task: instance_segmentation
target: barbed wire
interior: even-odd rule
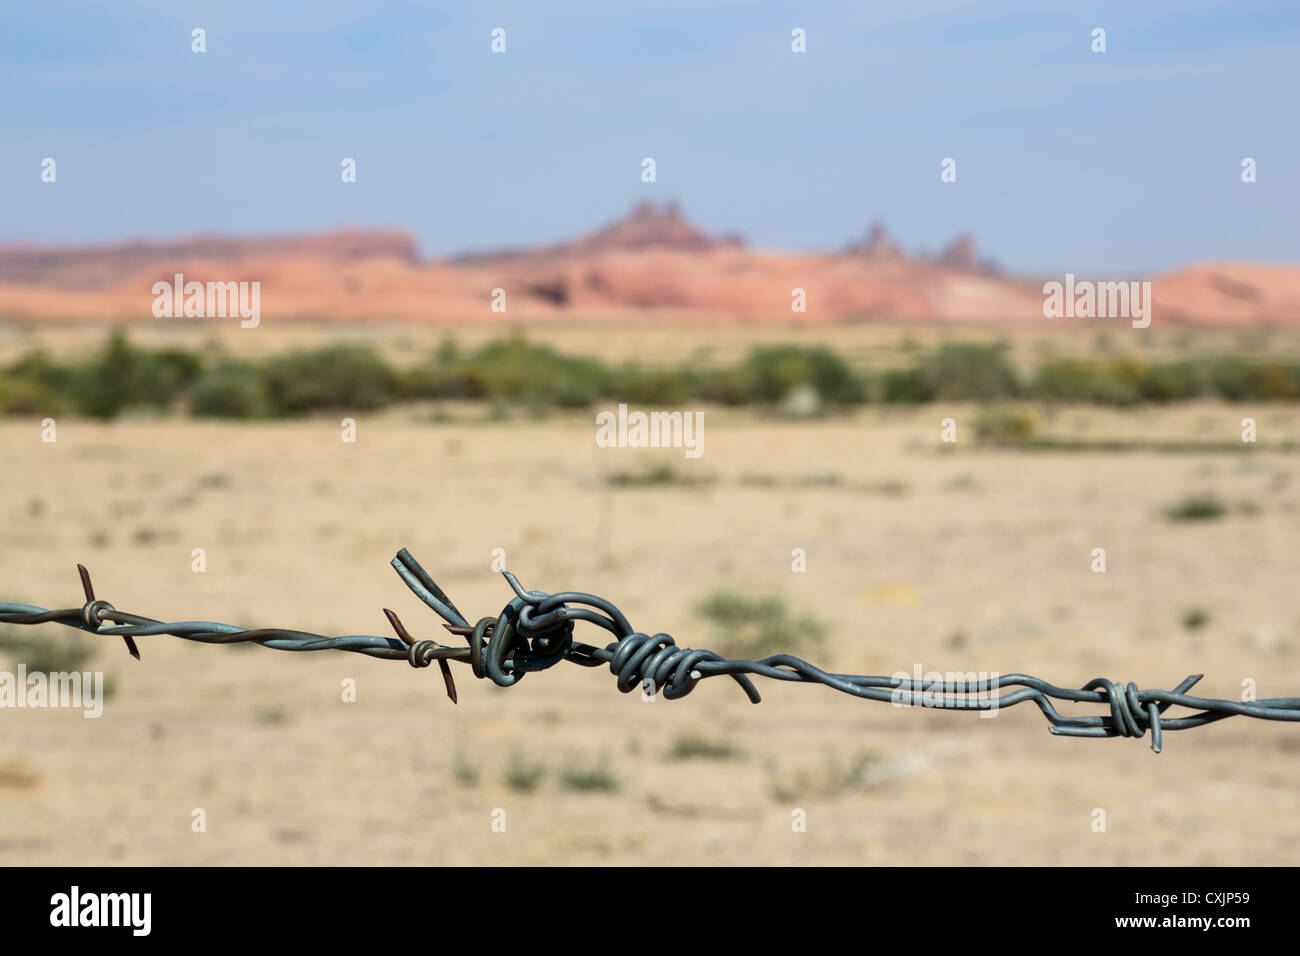
[[[1281,721],[1300,721],[1300,698],[1272,698],[1246,702],[1189,696],[1186,692],[1204,676],[1190,675],[1173,690],[1144,690],[1098,677],[1078,689],[1061,688],[1026,674],[1010,674],[971,681],[832,674],[787,653],[756,660],[729,660],[712,651],[679,647],[670,635],[638,633],[615,605],[597,595],[574,591],[550,593],[525,589],[511,572],[502,573],[516,595],[496,617],[482,617],[472,626],[420,564],[403,548],[390,563],[413,593],[441,617],[447,630],[466,639],[466,648],[412,638],[394,611],[383,609],[397,638],[363,635],[333,637],[292,629],[242,627],[207,621],[164,622],[119,610],[106,601],[96,599],[88,571],[78,564],[85,600],[83,606],[53,611],[27,604],[0,602],[0,622],[31,625],[53,621],[101,636],[122,636],[132,657],[141,658],[134,638],[163,635],[209,644],[255,643],[281,651],[344,650],[389,660],[405,660],[418,669],[438,662],[449,698],[456,703],[457,693],[449,662],[469,663],[474,676],[509,688],[530,672],[545,670],[564,660],[586,667],[608,665],[621,693],[639,689],[673,700],[690,694],[702,679],[730,676],[756,705],[761,699],[751,675],[787,682],[819,684],[859,698],[930,709],[994,711],[1027,702],[1036,704],[1057,736],[1143,738],[1149,729],[1154,752],[1162,750],[1163,732],[1203,726],[1232,716]],[[581,620],[609,631],[615,639],[602,647],[573,640],[574,625]],[[1053,701],[1108,705],[1109,714],[1065,717],[1054,708]],[[1184,716],[1163,716],[1171,705],[1194,711]],[[1021,689],[995,695],[1009,686]]]

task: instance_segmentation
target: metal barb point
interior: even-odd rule
[[[438,663],[444,682],[447,694],[453,704],[458,704],[458,697],[452,673],[447,659],[439,658]],[[414,646],[417,642],[407,631],[395,612],[384,607],[384,613],[400,639],[409,646]]]
[[[87,604],[93,603],[96,599],[88,570],[85,566],[79,563],[77,566]],[[132,636],[123,634],[125,644],[131,657],[137,660],[141,659],[138,648]]]

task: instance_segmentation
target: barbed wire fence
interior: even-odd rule
[[[1034,702],[1049,722],[1049,732],[1060,736],[1143,738],[1149,729],[1153,751],[1162,751],[1163,732],[1190,729],[1235,716],[1278,721],[1300,721],[1300,697],[1242,701],[1197,697],[1186,694],[1204,675],[1190,675],[1172,690],[1144,690],[1098,677],[1078,689],[1062,688],[1026,674],[1006,674],[973,682],[833,674],[786,653],[755,660],[730,660],[712,651],[677,646],[671,635],[638,633],[615,605],[598,595],[575,591],[549,593],[525,589],[511,572],[502,572],[515,595],[496,617],[483,617],[472,626],[422,566],[404,548],[390,562],[406,585],[443,620],[447,632],[466,638],[465,648],[412,637],[393,610],[383,609],[397,638],[366,635],[328,636],[293,629],[247,628],[208,621],[164,622],[119,610],[107,601],[96,599],[88,571],[78,564],[85,601],[81,607],[53,610],[20,603],[0,602],[0,622],[27,625],[56,622],[100,636],[122,636],[131,657],[141,658],[134,638],[165,635],[208,644],[253,643],[283,651],[343,650],[389,660],[404,660],[419,669],[438,662],[449,698],[458,701],[450,662],[469,663],[474,676],[508,688],[531,672],[549,669],[564,660],[588,668],[607,664],[622,693],[638,689],[673,700],[689,695],[704,678],[730,676],[756,705],[762,700],[750,676],[795,683],[819,684],[858,698],[929,709],[994,711],[1026,702]],[[610,632],[615,639],[601,647],[573,640],[575,623],[584,621]],[[1059,714],[1052,701],[1105,705],[1109,712],[1085,717]],[[1193,711],[1183,716],[1164,716],[1171,705]]]

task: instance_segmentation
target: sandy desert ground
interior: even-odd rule
[[[1196,692],[1236,699],[1248,677],[1264,696],[1300,695],[1300,609],[1294,584],[1300,497],[1295,458],[1266,444],[1300,436],[1293,408],[1193,405],[1163,410],[1060,412],[1048,425],[1061,436],[1237,439],[1243,414],[1258,418],[1261,446],[1246,451],[1196,454],[985,451],[968,441],[972,408],[935,406],[795,424],[706,409],[704,457],[690,462],[677,450],[597,449],[588,416],[437,425],[411,407],[359,419],[357,443],[343,444],[336,419],[250,425],[168,420],[59,423],[57,442],[43,445],[36,422],[2,422],[0,597],[55,607],[80,604],[76,562],[90,566],[99,596],[121,608],[168,620],[199,618],[327,632],[387,634],[381,607],[395,608],[418,637],[435,636],[435,618],[403,587],[387,561],[407,546],[471,618],[498,612],[510,592],[489,564],[496,547],[529,588],[590,590],[614,600],[638,628],[707,648],[715,637],[693,608],[718,587],[779,595],[795,613],[820,616],[831,633],[805,655],[840,672],[887,674],[902,670],[1029,672],[1068,687],[1101,676],[1167,689],[1192,672],[1207,674]],[[705,681],[687,699],[651,703],[617,692],[608,670],[562,665],[502,690],[458,667],[460,706],[445,699],[437,672],[345,653],[298,654],[144,638],[138,663],[112,638],[93,660],[117,685],[98,721],[71,710],[0,710],[0,864],[1228,864],[1294,864],[1300,854],[1300,726],[1236,719],[1169,736],[1159,757],[1143,741],[1054,738],[1032,704],[985,719],[867,703],[817,687],[760,683],[765,702],[753,707],[728,679]],[[1169,504],[1204,491],[1231,504],[1220,521],[1177,523],[1163,515]],[[661,465],[691,480],[620,488],[609,477]],[[958,446],[939,447],[939,418],[957,417]],[[1107,548],[1108,573],[1091,572],[1092,548]],[[806,548],[807,573],[791,572],[791,549]],[[207,549],[207,573],[190,571],[194,547]],[[341,681],[357,680],[357,702],[342,702]],[[792,832],[794,809],[807,811],[807,832]],[[1191,608],[1209,615],[1198,630],[1184,623]],[[191,831],[194,808],[206,811],[206,832]],[[44,625],[51,638],[73,639],[70,629]]]

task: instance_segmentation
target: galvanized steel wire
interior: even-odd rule
[[[355,635],[333,637],[292,629],[240,627],[208,621],[163,622],[121,610],[95,597],[88,572],[78,564],[85,601],[80,607],[52,611],[28,604],[0,602],[0,622],[19,624],[59,623],[101,636],[121,636],[133,657],[140,658],[134,638],[164,635],[210,644],[254,643],[284,651],[344,650],[389,660],[405,660],[417,669],[438,662],[451,700],[458,699],[449,662],[469,663],[474,676],[508,688],[531,672],[548,669],[563,660],[586,667],[608,666],[621,693],[641,689],[672,699],[688,696],[703,679],[726,675],[736,682],[754,704],[762,699],[750,676],[789,682],[819,684],[856,697],[904,706],[951,710],[993,710],[1033,701],[1048,720],[1050,733],[1063,736],[1143,738],[1150,730],[1152,750],[1160,752],[1164,732],[1200,727],[1235,715],[1277,721],[1300,721],[1300,697],[1238,701],[1190,696],[1186,693],[1204,675],[1191,675],[1172,690],[1145,690],[1099,678],[1078,689],[1063,688],[1021,673],[974,681],[931,681],[894,677],[832,674],[790,654],[777,654],[758,660],[729,660],[712,651],[678,647],[671,635],[637,632],[616,605],[596,595],[578,591],[550,593],[525,589],[512,573],[502,572],[515,595],[496,617],[484,617],[471,625],[427,572],[404,548],[391,564],[410,589],[443,620],[448,631],[466,638],[466,648],[412,638],[393,611],[384,610],[398,637]],[[601,647],[573,640],[576,622],[586,622],[610,632],[614,639]],[[1107,713],[1066,717],[1056,710],[1053,701],[1104,705]],[[1171,705],[1193,711],[1182,716],[1164,716]]]

